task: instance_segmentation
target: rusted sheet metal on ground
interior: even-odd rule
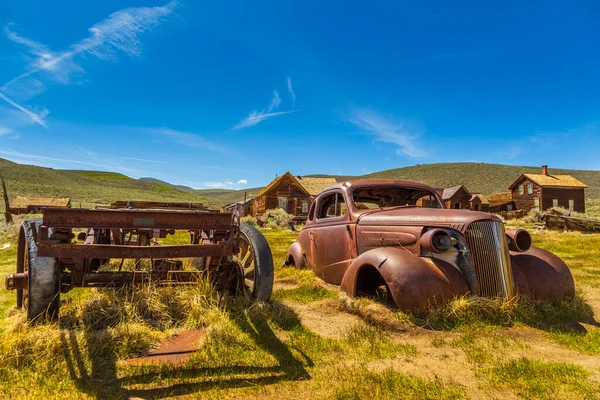
[[[161,364],[169,364],[174,366],[181,365],[191,357],[194,353],[200,349],[201,344],[201,340],[205,333],[205,329],[188,329],[177,333],[167,340],[161,343],[159,347],[149,352],[147,356],[140,357],[128,360],[124,363],[128,365]]]
[[[77,209],[51,209],[44,209],[43,218],[43,226],[59,228],[92,228],[124,229],[143,228],[168,229],[196,229],[219,230],[229,230],[232,226],[232,214],[200,211],[173,211],[163,210],[159,211],[145,210],[99,210]]]

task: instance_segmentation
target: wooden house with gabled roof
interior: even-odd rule
[[[289,171],[272,181],[268,186],[255,195],[253,206],[253,213],[254,217],[259,217],[265,214],[266,210],[280,208],[284,209],[288,213],[294,215],[300,215],[307,214],[310,204],[314,197],[326,188],[336,183],[335,178],[322,178],[293,176]]]
[[[40,213],[42,208],[71,208],[71,202],[70,198],[41,198],[21,196],[17,196],[10,204],[10,212],[13,214]]]
[[[584,190],[588,186],[569,175],[557,175],[549,174],[547,166],[542,166],[542,174],[522,174],[509,188],[512,194],[512,198],[517,208],[529,211],[529,210],[534,209],[540,212],[547,210],[553,207],[561,207],[583,213],[585,212],[585,199]]]
[[[442,199],[446,204],[446,208],[453,209],[470,209],[470,202],[472,195],[468,189],[464,185],[454,186],[455,187],[444,188],[442,192]]]

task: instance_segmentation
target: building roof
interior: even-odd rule
[[[448,200],[452,198],[461,188],[471,197],[471,193],[468,191],[464,185],[460,185],[454,187],[444,188],[442,194],[442,199],[444,200]]]
[[[309,195],[309,193],[300,183],[297,178],[293,176],[290,172],[286,172],[286,173],[281,175],[277,177],[258,193],[253,197],[257,198],[266,194],[281,181],[285,177],[291,178],[298,186],[301,189],[308,195]]]
[[[245,202],[243,200],[238,202],[229,204],[224,206],[225,209],[232,208],[236,206],[237,205],[245,206],[249,206],[253,204],[253,202],[254,198],[252,197],[248,198],[247,198]]]
[[[326,178],[304,177],[298,176],[297,179],[299,182],[310,195],[315,196],[321,192],[328,187],[337,183],[336,178]]]
[[[471,198],[470,201],[474,201],[478,197],[481,203],[482,204],[489,204],[489,202],[488,200],[483,194],[479,193],[473,193]]]
[[[573,177],[569,175],[556,175],[550,174],[546,175],[542,174],[523,174],[508,188],[511,189],[519,183],[524,177],[529,179],[533,182],[542,187],[554,187],[577,188],[587,188],[588,186]]]
[[[10,208],[25,208],[30,206],[41,207],[68,207],[70,204],[70,198],[40,198],[32,197],[18,196],[10,203]]]
[[[289,172],[288,172],[276,178],[257,194],[254,197],[261,197],[274,187],[285,177],[292,179],[298,186],[302,190],[308,195],[316,196],[318,194],[326,188],[337,183],[336,178],[322,178],[294,176]]]
[[[502,193],[498,193],[490,194],[487,198],[490,206],[495,206],[508,203],[513,202],[512,196],[512,192],[506,192]]]

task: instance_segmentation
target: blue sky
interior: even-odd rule
[[[136,178],[148,176],[198,188],[220,187],[237,189],[263,185],[288,170],[295,174],[359,174],[423,163],[466,161],[600,170],[600,4],[593,1],[416,2],[412,1],[379,2],[263,1],[198,2],[112,1],[95,2],[4,0],[0,4],[0,156],[14,161],[56,168],[110,170]]]

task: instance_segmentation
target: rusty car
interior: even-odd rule
[[[251,299],[268,301],[272,293],[273,279],[273,263],[270,248],[263,234],[254,227],[240,223],[239,209],[229,213],[208,210],[203,207],[196,209],[190,204],[146,202],[125,202],[126,206],[113,205],[95,210],[64,208],[43,208],[43,217],[26,220],[20,229],[15,273],[7,275],[5,281],[6,290],[15,290],[17,307],[25,309],[27,319],[31,321],[55,320],[59,317],[60,295],[76,288],[92,288],[115,287],[152,282],[161,285],[186,285],[206,278],[221,293],[241,294]],[[189,233],[189,243],[164,245],[160,240],[176,233],[183,230],[185,238]],[[192,260],[187,269],[182,259]],[[134,261],[125,264],[126,259]]]
[[[545,250],[531,246],[532,238],[525,229],[506,229],[502,220],[494,214],[463,209],[446,209],[438,192],[428,185],[416,182],[396,180],[352,180],[332,185],[317,196],[310,207],[306,224],[287,252],[285,263],[300,268],[311,267],[318,276],[328,283],[340,286],[350,297],[359,296],[379,297],[393,306],[406,310],[423,308],[467,294],[496,298],[501,297],[510,298],[517,295],[540,299],[555,300],[574,296],[574,283],[570,270],[560,258]]]

